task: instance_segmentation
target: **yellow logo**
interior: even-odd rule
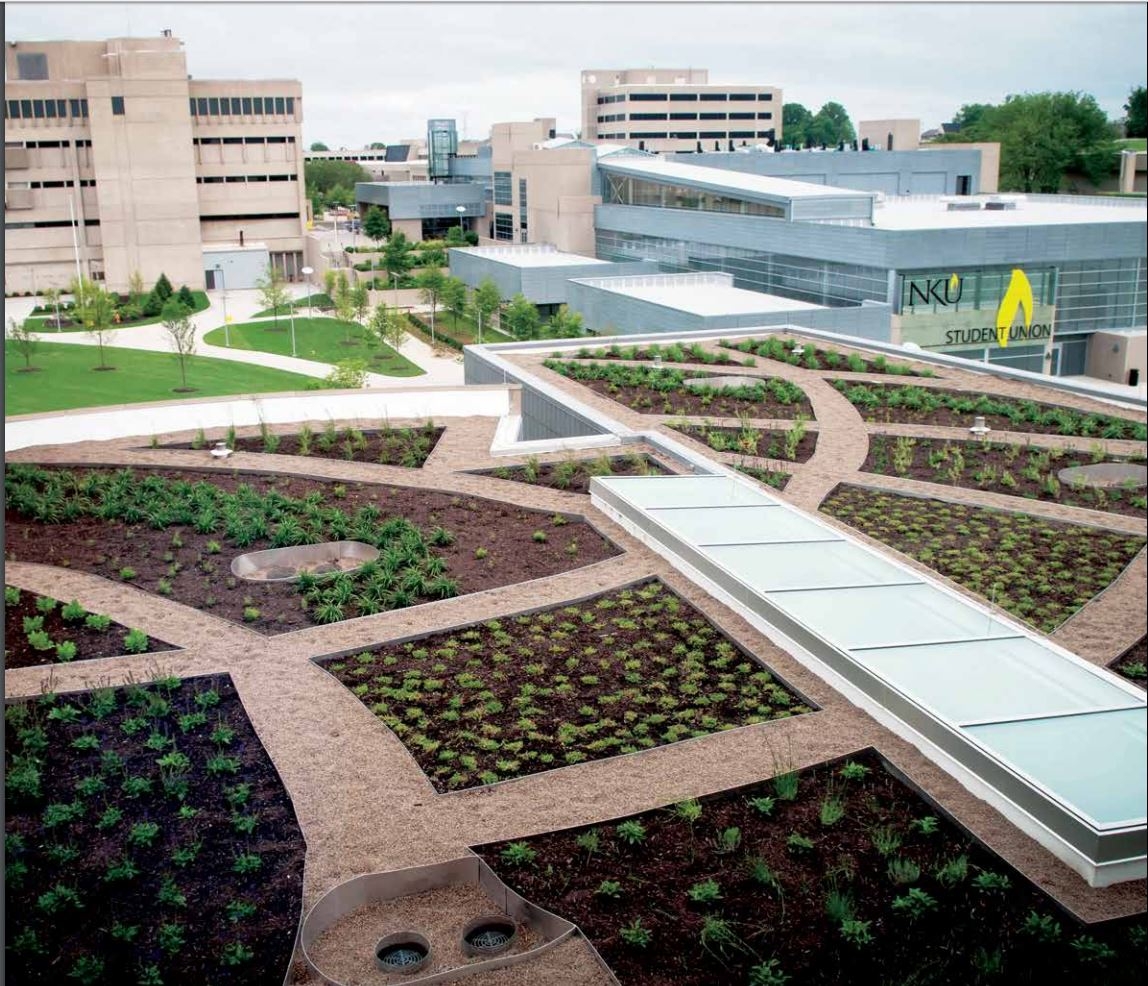
[[[961,281],[957,274],[953,273],[950,278],[948,286],[951,293],[959,296],[958,291],[961,285]]]
[[[1013,269],[1007,289],[998,308],[996,318],[996,331],[998,344],[1002,347],[1007,347],[1011,327],[1019,309],[1023,309],[1025,330],[1031,328],[1034,301],[1032,287],[1025,273],[1019,269]]]

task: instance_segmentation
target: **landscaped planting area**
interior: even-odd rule
[[[559,462],[543,462],[536,456],[529,456],[524,464],[517,466],[503,466],[477,474],[575,493],[589,494],[591,479],[595,476],[624,475],[654,475],[668,473],[668,469],[658,460],[640,452],[634,452],[625,456],[614,456],[604,453],[592,459],[582,459],[566,458]]]
[[[957,486],[1135,516],[1144,516],[1148,503],[1144,488],[1135,486],[1102,488],[1059,481],[1057,474],[1061,469],[1113,460],[1099,445],[1089,453],[987,441],[960,441],[877,434],[871,436],[864,471],[902,477],[951,486]]]
[[[823,501],[820,510],[918,560],[1043,631],[1051,632],[1113,581],[1145,545],[1145,539],[1090,526],[1061,523],[1019,513],[1001,511],[842,485]]]
[[[809,708],[761,665],[723,636],[708,620],[657,580],[558,608],[492,620],[322,663],[400,738],[439,791],[454,790],[523,776],[553,768],[645,749],[722,730],[807,712]]]
[[[429,420],[419,427],[393,427],[388,424],[376,429],[360,429],[354,426],[336,427],[333,421],[329,420],[319,429],[315,429],[305,422],[298,432],[287,434],[275,433],[264,424],[259,437],[238,437],[233,428],[223,435],[209,437],[201,429],[190,441],[164,446],[175,449],[205,449],[219,441],[225,441],[229,448],[238,451],[377,463],[419,469],[431,453],[445,430]]]
[[[707,378],[705,373],[688,373],[677,369],[590,362],[546,360],[544,366],[640,413],[675,415],[715,415],[727,417],[749,416],[753,418],[791,418],[801,415],[811,419],[812,409],[801,387],[778,378],[756,378],[743,386],[689,386],[685,381]]]
[[[823,349],[812,344],[801,344],[795,339],[790,345],[775,336],[764,340],[740,340],[736,342],[724,339],[718,344],[729,349],[815,371],[826,369],[830,370],[917,377],[935,377],[933,370],[923,366],[914,367],[901,362],[890,362],[882,354],[869,359],[856,353],[844,354],[832,349]]]
[[[1065,982],[1093,986],[1140,983],[1147,971],[1145,918],[1098,927],[1082,927],[995,855],[981,848],[886,770],[878,756],[867,753],[797,773],[786,772],[767,783],[681,803],[618,821],[479,847],[477,851],[507,883],[532,902],[578,924],[625,986],[780,986],[784,984],[944,984],[948,986],[996,982],[1037,986]]]
[[[753,366],[757,363],[753,358],[739,360],[724,354],[711,352],[699,343],[685,344],[673,343],[666,345],[651,343],[641,346],[636,345],[624,346],[618,344],[592,349],[583,346],[574,354],[554,352],[552,357],[560,359],[563,355],[576,359],[593,359],[647,361],[659,360],[672,363],[702,363],[712,365],[730,365]]]
[[[25,592],[14,586],[5,585],[5,642],[4,667],[8,669],[82,660],[132,653],[154,653],[171,649],[170,645],[151,638],[141,630],[124,627],[103,614],[89,612],[75,600],[65,603],[51,597]]]
[[[742,463],[738,463],[733,466],[738,471],[744,473],[762,484],[779,491],[783,491],[791,478],[791,474],[785,472],[752,466]]]
[[[208,983],[260,986],[282,980],[288,968],[301,904],[304,844],[289,797],[248,720],[228,675],[189,679],[163,678],[151,684],[29,699],[5,705],[5,862],[7,982],[50,985],[99,983],[202,986]]]
[[[670,425],[672,429],[690,437],[716,451],[800,462],[806,462],[816,450],[817,434],[806,431],[805,420],[799,416],[792,426],[784,431],[755,428],[747,423],[738,428],[714,426],[707,422],[703,424],[677,423]]]
[[[1143,686],[1148,682],[1148,637],[1142,637],[1136,644],[1122,655],[1112,664],[1112,668],[1125,677]]]
[[[984,416],[989,427],[996,430],[1142,441],[1148,440],[1148,424],[1134,420],[1005,397],[994,397],[962,391],[920,387],[860,383],[836,378],[831,382],[859,411],[868,421],[899,422],[956,427],[970,427],[975,416]]]
[[[270,634],[332,622],[570,570],[615,554],[617,550],[579,518],[541,513],[486,500],[412,488],[323,481],[294,477],[156,470],[148,471],[51,469],[12,463],[5,474],[7,558],[70,567],[134,585]],[[263,583],[235,578],[228,568],[234,555],[261,549],[350,539],[379,547],[381,555],[355,572],[320,579],[306,574],[294,583]]]

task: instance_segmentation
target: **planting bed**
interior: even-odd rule
[[[150,638],[140,630],[131,630],[101,614],[89,613],[75,601],[68,603],[22,591],[12,586],[5,586],[4,639],[4,668],[10,669],[136,653],[154,653],[173,649],[169,644]]]
[[[306,424],[296,433],[279,435],[265,428],[263,435],[252,437],[238,437],[232,432],[209,439],[201,430],[192,441],[171,444],[163,447],[175,449],[205,449],[220,441],[226,441],[229,447],[237,451],[369,462],[413,468],[421,467],[434,449],[445,430],[428,420],[423,426],[416,428],[387,427],[361,430],[351,426],[337,429],[331,421],[320,430],[313,430]]]
[[[439,791],[459,789],[532,774],[556,767],[628,753],[735,727],[811,711],[809,707],[661,582],[654,581],[562,607],[493,620],[321,663],[400,738]]]
[[[10,983],[217,984],[267,984],[281,981],[288,968],[300,910],[305,846],[290,799],[250,723],[228,675],[218,675],[27,700],[5,706],[7,979]]]
[[[1139,641],[1117,659],[1110,667],[1119,674],[1143,687],[1148,683],[1148,637],[1142,637]]]
[[[611,456],[605,453],[591,460],[566,459],[559,462],[541,462],[532,455],[524,465],[504,467],[476,473],[493,477],[575,493],[589,494],[591,477],[613,475],[653,475],[670,473],[669,469],[657,459],[645,454],[637,452],[626,456]]]
[[[783,491],[792,477],[789,473],[756,467],[738,463],[733,466],[736,470],[749,476],[759,482],[778,491]]]
[[[422,489],[253,474],[164,470],[47,469],[14,463],[6,470],[6,549],[10,558],[70,567],[124,581],[271,634],[514,583],[573,569],[616,554],[616,549],[580,518],[547,514],[478,498]],[[233,578],[228,567],[236,554],[268,548],[349,539],[380,547],[382,557],[351,574],[303,578],[293,583],[256,583]]]
[[[812,409],[802,389],[780,378],[756,378],[754,383],[736,387],[690,387],[686,381],[706,379],[705,373],[687,373],[677,369],[568,361],[546,360],[544,366],[640,413],[693,416],[710,415],[733,417],[747,415],[753,418],[790,418],[800,415],[808,419],[813,417]]]
[[[953,427],[970,427],[977,415],[985,417],[987,425],[994,430],[1143,441],[1148,440],[1148,424],[1131,419],[1083,412],[1064,407],[1004,397],[993,397],[960,391],[905,385],[865,384],[836,378],[830,382],[870,421],[900,422]]]
[[[1135,516],[1144,516],[1148,502],[1144,488],[1098,487],[1060,482],[1056,474],[1064,468],[1112,460],[1099,449],[1095,454],[989,442],[948,440],[878,434],[871,436],[864,471],[893,475],[939,484],[971,488]]]
[[[516,890],[532,902],[578,924],[625,986],[674,986],[908,983],[953,986],[991,982],[1112,986],[1140,983],[1145,975],[1145,917],[1084,929],[995,855],[979,846],[887,771],[878,757],[869,752],[768,782],[634,816],[623,821],[479,847],[476,851]]]
[[[812,344],[799,344],[795,347],[785,345],[781,339],[773,337],[763,340],[743,340],[736,342],[721,340],[719,344],[726,348],[816,371],[824,369],[863,373],[918,377],[931,377],[936,375],[932,370],[922,366],[916,367],[900,362],[889,362],[882,354],[870,359],[857,354],[844,354],[832,349],[823,349]]]
[[[1045,632],[1051,632],[1120,575],[1121,571],[1145,547],[1145,539],[1094,527],[1056,522],[1027,515],[840,485],[821,504],[820,510],[920,561]]]
[[[799,462],[805,462],[812,456],[816,448],[817,434],[805,432],[804,421],[799,419],[791,428],[784,431],[755,428],[747,425],[739,428],[689,424],[673,424],[668,427],[690,437],[716,451],[726,452]]]
[[[556,352],[552,355],[557,358],[564,356],[576,359],[591,359],[647,361],[657,359],[673,363],[702,363],[712,365],[731,365],[754,366],[756,361],[751,357],[742,361],[725,354],[707,351],[700,343],[662,345],[653,343],[643,346],[623,346],[616,344],[606,347],[599,347],[593,350],[583,347],[573,354]]]

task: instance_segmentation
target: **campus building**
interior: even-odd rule
[[[79,272],[123,292],[136,270],[148,285],[165,272],[173,283],[194,287],[249,287],[270,261],[290,279],[301,279],[305,205],[301,128],[303,108],[300,82],[291,80],[196,80],[189,77],[182,42],[166,31],[162,37],[99,41],[9,42],[5,59],[5,282],[8,293],[64,286]]]
[[[707,69],[648,69],[591,69],[581,72],[582,139],[591,142],[606,141],[652,152],[692,152],[729,150],[762,142],[779,143],[782,136],[782,89],[759,85],[710,85]]]

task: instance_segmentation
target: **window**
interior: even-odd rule
[[[241,183],[246,182],[246,176],[240,175],[234,175],[230,176],[225,176],[225,183]]]
[[[667,94],[663,93],[631,93],[629,96],[631,102],[642,101],[667,101]]]
[[[287,137],[283,136],[270,136],[266,138],[267,144],[282,144],[287,142]]]
[[[295,112],[295,101],[294,97],[286,97],[286,115],[293,116]]]
[[[265,137],[245,137],[243,139],[245,144],[261,144],[265,143]]]
[[[274,175],[268,176],[268,180],[272,182],[284,182],[289,180],[294,176],[287,175]]]
[[[730,120],[754,120],[755,114],[751,112],[747,113],[739,112],[732,112],[728,115]]]
[[[218,137],[205,137],[203,138],[199,138],[197,142],[202,145],[219,145],[222,140]]]
[[[248,175],[248,182],[267,182],[269,177],[265,175]]]
[[[513,241],[513,218],[511,214],[507,213],[495,213],[494,220],[494,239],[498,240]]]
[[[957,175],[956,194],[960,196],[967,196],[971,194],[972,175]]]
[[[665,139],[667,136],[666,132],[631,132],[631,138],[658,139]]]
[[[263,102],[263,97],[254,97],[254,115],[264,115]]]
[[[43,81],[48,79],[48,71],[46,53],[16,53],[18,79],[30,81]]]
[[[743,139],[754,138],[756,132],[752,131],[731,131],[729,135],[730,139]]]
[[[772,93],[763,93],[759,95],[759,101],[772,101],[773,97]]]
[[[697,140],[697,132],[670,132],[669,137],[677,139],[682,139]]]
[[[44,118],[45,113],[44,106],[44,100],[37,99],[32,101],[33,111],[33,117],[37,119]]]
[[[244,97],[241,99],[242,107],[242,111],[243,115],[252,115],[252,98],[248,97]]]
[[[197,98],[197,115],[202,117],[208,115],[208,99],[200,97],[202,98]]]
[[[46,116],[49,118],[56,118],[56,113],[57,105],[55,99],[50,99],[46,101]]]
[[[726,120],[727,116],[725,113],[700,113],[700,120]]]
[[[200,183],[209,184],[223,183],[225,179],[221,176],[206,176],[199,179]]]
[[[629,116],[630,120],[634,121],[643,120],[666,120],[666,113],[631,113]]]
[[[209,97],[208,102],[210,116],[216,116],[220,115],[219,101],[218,97]]]
[[[285,106],[285,97],[275,97],[275,114],[280,116],[285,115],[286,111]]]
[[[220,109],[221,115],[230,115],[230,98],[222,98],[220,101]]]
[[[723,131],[717,131],[715,132],[702,132],[699,136],[703,139],[725,139],[727,134]]]
[[[676,113],[670,113],[669,116],[670,120],[697,120],[699,114],[695,113],[689,113],[680,112]]]
[[[752,93],[731,93],[729,96],[730,101],[753,101],[757,99],[756,94]]]
[[[89,116],[88,101],[86,98],[80,100],[81,106],[81,114],[83,118],[87,118]],[[88,145],[90,147],[90,141]]]
[[[231,115],[236,116],[241,115],[241,100],[237,97],[233,97],[230,99],[231,107]]]
[[[6,104],[7,108],[7,117],[11,119],[20,119],[20,105],[18,100],[8,100]]]
[[[300,217],[298,212],[282,212],[280,213],[270,213],[215,215],[202,215],[198,218],[202,221],[244,221],[290,219],[296,220]]]
[[[698,97],[697,93],[670,93],[670,101],[697,101]]]
[[[702,93],[700,97],[701,101],[727,101],[727,94],[723,93]]]
[[[494,205],[512,205],[512,179],[511,172],[505,171],[497,171],[493,173],[494,185]]]
[[[195,98],[189,98],[189,111],[192,116],[196,116],[196,102]],[[73,101],[74,104],[77,101]],[[74,112],[73,115],[77,115]]]
[[[32,119],[32,100],[25,99],[20,101],[20,105],[21,111],[20,116],[24,119]]]
[[[757,119],[762,120],[772,120],[772,112],[759,112],[757,115]]]
[[[773,140],[775,136],[775,131],[771,129],[766,131],[759,131],[756,135],[760,138],[766,138],[770,140]]]
[[[241,145],[243,142],[243,138],[239,137],[222,137],[222,143],[224,144]]]

